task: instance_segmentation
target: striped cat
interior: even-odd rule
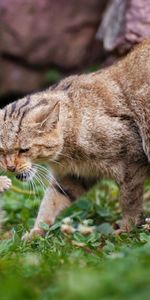
[[[142,213],[143,193],[143,184],[148,172],[150,156],[150,126],[149,122],[150,110],[149,98],[150,94],[150,40],[140,45],[129,55],[115,65],[99,72],[77,76],[72,76],[44,91],[26,97],[5,107],[0,113],[1,126],[0,131],[0,164],[3,169],[14,172],[19,180],[31,181],[36,177],[39,182],[46,176],[45,168],[38,163],[46,163],[52,171],[49,176],[49,186],[44,195],[34,227],[30,232],[25,235],[23,239],[30,239],[36,234],[44,234],[39,223],[44,222],[51,226],[59,213],[73,201],[86,191],[102,176],[114,178],[120,187],[121,199],[121,204],[123,211],[123,218],[121,230],[130,230],[133,224],[138,224]]]

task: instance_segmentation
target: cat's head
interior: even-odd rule
[[[36,94],[24,98],[7,106],[2,110],[0,110],[0,166],[2,169],[11,171],[16,173],[18,178],[23,179],[23,178],[28,180],[32,173],[34,163],[38,161],[48,161],[49,159],[56,160],[61,151],[63,146],[63,136],[59,120],[59,103],[58,99],[46,99],[46,95],[43,99],[40,95]]]

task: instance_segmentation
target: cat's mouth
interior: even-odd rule
[[[19,180],[23,181],[27,181],[27,182],[32,180],[35,175],[36,171],[37,170],[31,170],[33,169],[22,172],[16,174],[16,178]]]

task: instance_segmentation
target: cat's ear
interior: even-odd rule
[[[50,107],[46,105],[44,106],[42,105],[32,109],[29,114],[28,116],[28,120],[29,118],[31,123],[32,121],[32,124],[37,125],[42,129],[47,128],[52,128],[56,125],[59,120],[59,115],[60,105],[58,101],[54,104],[54,105]]]
[[[59,119],[60,103],[58,102],[56,102],[54,106],[50,109],[48,109],[46,108],[41,111],[40,122],[40,126],[41,128],[45,128],[45,127],[49,128],[56,127],[54,126],[58,123]]]

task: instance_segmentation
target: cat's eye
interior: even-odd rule
[[[20,148],[19,153],[23,154],[21,153],[25,153],[29,151],[31,149],[28,148],[24,148],[26,149],[21,149]]]

